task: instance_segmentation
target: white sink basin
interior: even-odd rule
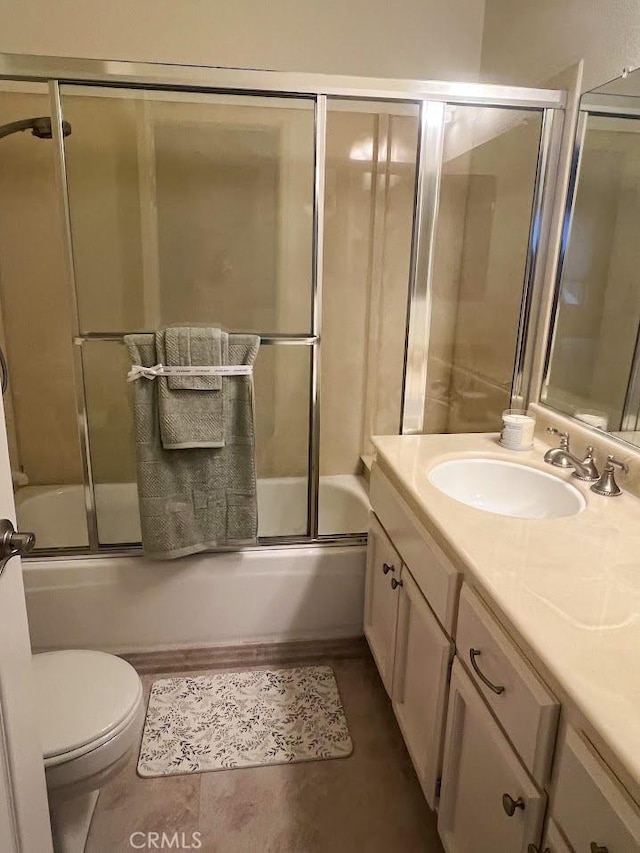
[[[437,465],[429,472],[428,479],[436,488],[457,501],[491,513],[521,518],[554,518],[578,514],[586,505],[586,501],[580,492],[572,485],[555,476],[524,465],[494,459],[466,458],[443,462]]]

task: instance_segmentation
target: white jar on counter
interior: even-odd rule
[[[502,412],[503,427],[501,433],[499,443],[506,448],[513,450],[523,451],[532,449],[535,425],[535,418],[527,414],[526,410],[520,409],[508,409]]]

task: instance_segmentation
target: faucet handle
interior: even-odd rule
[[[623,493],[616,482],[615,478],[614,467],[618,467],[624,473],[628,473],[629,469],[627,464],[616,459],[611,453],[607,458],[607,461],[599,480],[591,486],[591,490],[595,493],[604,496],[618,496]]]
[[[560,448],[569,451],[570,436],[568,432],[558,430],[557,428],[548,425],[546,432],[549,434],[555,434],[559,436],[560,440]]]
[[[614,458],[615,457],[611,454],[607,456],[607,464],[605,468],[609,466],[614,466],[619,468],[623,473],[627,474],[629,471],[629,467],[627,463],[618,460]]]
[[[577,470],[573,472],[574,477],[580,480],[588,482],[593,482],[599,480],[600,475],[595,463],[594,450],[593,446],[590,445],[586,447],[585,455],[582,460],[582,464],[585,469],[584,474],[579,474]]]

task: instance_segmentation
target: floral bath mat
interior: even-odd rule
[[[236,672],[218,672],[203,676],[160,679],[152,685],[138,764],[138,774],[144,777],[184,774],[245,767],[347,757],[352,751],[352,745],[333,670],[325,666],[309,666],[298,668]]]

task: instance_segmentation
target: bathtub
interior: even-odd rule
[[[173,561],[155,561],[136,556],[83,556],[54,559],[39,557],[23,560],[23,575],[33,650],[65,648],[92,648],[118,653],[356,637],[362,634],[366,549],[364,545],[314,544],[282,547],[264,546],[235,552],[205,553]],[[82,487],[25,487],[18,492],[16,501],[21,528],[37,530],[40,545],[48,547],[74,535],[78,545],[84,545]],[[322,532],[361,532],[367,528],[368,500],[361,479],[342,475],[322,478],[320,492],[320,524]],[[306,484],[304,480],[264,480],[259,483],[260,532],[263,536],[305,531],[306,525]],[[98,488],[98,509],[102,517],[100,535],[118,542],[140,539],[135,489],[131,484],[112,484]]]
[[[36,532],[38,548],[81,547],[88,545],[83,486],[74,485],[26,486],[16,492],[16,510],[20,528]],[[303,477],[258,479],[259,537],[302,535],[306,534],[307,482]],[[362,478],[354,475],[333,475],[320,478],[319,501],[319,534],[361,533],[367,529],[368,497]],[[102,544],[128,544],[140,542],[141,536],[136,483],[110,483],[95,485],[95,492],[99,539]]]

